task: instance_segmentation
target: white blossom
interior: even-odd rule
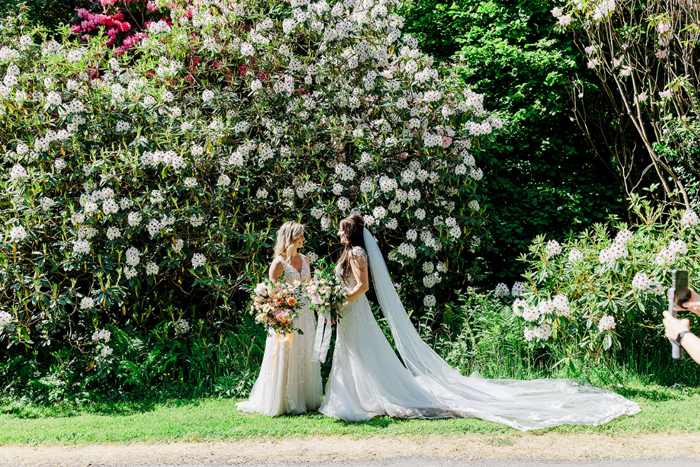
[[[686,226],[698,225],[699,220],[698,216],[694,211],[690,210],[686,210],[683,215],[681,221],[681,225]]]
[[[10,231],[10,237],[13,242],[16,242],[21,241],[27,238],[27,233],[24,228],[25,227],[19,226],[14,226]]]
[[[583,260],[584,256],[583,255],[579,250],[574,248],[570,251],[568,259],[570,263],[576,263],[582,260]]]
[[[140,252],[134,247],[130,247],[126,252],[126,264],[133,267],[138,265],[140,261]]]
[[[513,286],[511,290],[512,295],[516,297],[519,297],[523,295],[526,291],[527,290],[525,284],[522,282],[518,282],[516,281]]]
[[[195,253],[192,258],[192,265],[195,269],[205,265],[206,263],[206,258],[203,254],[199,253]]]
[[[602,332],[613,330],[616,328],[615,318],[606,314],[599,320],[598,327],[599,331]]]
[[[509,295],[510,291],[508,287],[505,283],[498,283],[495,289],[495,295],[498,297],[505,297]]]

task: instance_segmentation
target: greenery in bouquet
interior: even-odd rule
[[[275,284],[267,280],[258,284],[254,289],[254,295],[251,307],[251,312],[255,317],[256,322],[264,325],[268,330],[272,330],[280,336],[291,335],[294,331],[301,333],[301,331],[294,328],[294,322],[301,310],[301,305],[303,301],[303,289],[298,281],[292,284],[282,282]]]
[[[666,290],[670,286],[672,269],[689,269],[692,281],[700,279],[700,238],[698,234],[698,216],[692,211],[676,212],[666,216],[662,207],[653,208],[647,201],[637,198],[632,200],[635,212],[644,222],[634,227],[615,221],[609,226],[599,224],[562,244],[541,236],[536,238],[528,253],[521,258],[528,266],[524,283],[516,284],[510,292],[505,284],[499,284],[496,293],[502,297],[514,295],[513,311],[525,324],[523,339],[542,346],[559,347],[566,362],[574,365],[591,358],[594,363],[608,362],[611,353],[627,346],[658,344],[664,340],[661,330],[661,313],[667,306]]]
[[[340,313],[340,309],[346,297],[347,293],[344,284],[335,274],[333,263],[328,263],[325,258],[318,261],[313,277],[306,286],[306,292],[308,295],[311,310],[320,315],[330,316],[331,320],[334,322],[341,318]]]

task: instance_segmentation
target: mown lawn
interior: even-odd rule
[[[397,420],[384,417],[363,423],[347,423],[331,419],[317,413],[300,416],[269,417],[242,413],[236,410],[234,399],[199,399],[195,400],[172,400],[155,403],[121,403],[86,405],[78,409],[64,406],[40,407],[5,401],[0,407],[0,445],[17,444],[127,443],[136,442],[204,441],[253,438],[257,439],[325,435],[345,435],[357,438],[379,435],[449,435],[467,433],[518,433],[509,427],[474,419],[428,420]],[[633,434],[666,432],[673,433],[700,431],[700,390],[696,388],[673,388],[637,385],[624,388],[616,388],[619,393],[639,403],[642,409],[641,413],[633,417],[616,420],[599,427],[577,426],[564,426],[548,430],[563,433]]]

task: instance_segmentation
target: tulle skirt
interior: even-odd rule
[[[286,414],[297,414],[315,410],[320,406],[322,398],[322,384],[320,372],[320,363],[311,361],[314,343],[315,331],[314,315],[306,304],[294,325],[303,331],[303,335],[296,332],[286,341],[283,336],[270,333],[267,338],[261,370],[247,401],[236,404],[238,409],[245,412],[256,412],[270,416]]]
[[[528,381],[510,380],[489,380],[478,377],[465,377],[456,372],[437,371],[434,375],[426,374],[416,377],[402,364],[375,320],[365,295],[348,305],[342,313],[338,326],[331,373],[328,380],[325,399],[319,411],[327,416],[348,421],[364,421],[380,415],[402,418],[429,418],[474,417],[505,424],[521,430],[538,429],[564,424],[579,424],[598,425],[623,415],[632,415],[640,411],[637,404],[615,393],[573,380],[558,380],[544,379]]]

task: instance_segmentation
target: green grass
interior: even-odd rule
[[[345,435],[356,438],[380,435],[388,436],[405,435],[423,436],[432,435],[457,435],[467,433],[497,434],[502,433],[515,434],[517,431],[499,424],[473,419],[429,420],[400,420],[383,417],[360,423],[347,423],[329,418],[317,413],[299,416],[267,417],[255,414],[243,414],[236,410],[234,399],[197,399],[157,402],[95,404],[76,408],[58,405],[52,407],[24,405],[17,402],[6,402],[0,405],[0,445],[17,444],[70,444],[231,440],[251,438],[256,439],[329,435]],[[546,430],[561,433],[598,433],[605,434],[676,433],[700,431],[700,388],[674,388],[636,384],[614,389],[621,394],[639,403],[643,411],[639,415],[616,420],[599,427],[577,426],[564,426]]]

